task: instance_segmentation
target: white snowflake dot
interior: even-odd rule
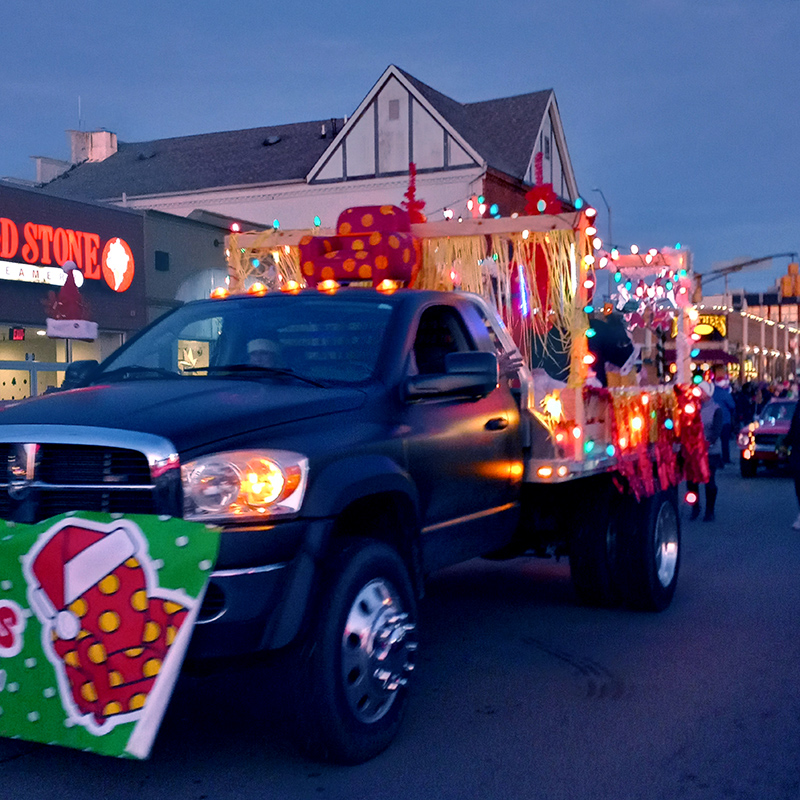
[[[12,581],[8,580],[3,580],[0,584],[0,588],[1,588],[5,591],[10,591],[13,587],[13,585]]]
[[[175,545],[178,547],[184,547],[188,545],[189,541],[189,537],[184,535],[179,537],[175,540]]]
[[[198,563],[198,568],[203,571],[206,571],[212,568],[212,561],[208,559],[205,559]]]
[[[115,512],[110,515],[112,519],[119,519],[123,517],[123,513]]]
[[[57,691],[52,687],[48,687],[43,690],[43,696],[48,699],[55,697]]]
[[[76,722],[68,718],[66,719],[65,719],[63,723],[65,728],[70,728],[74,726]]]
[[[34,711],[29,713],[28,712],[27,719],[31,722],[35,722],[39,720],[40,716],[38,712]]]
[[[7,684],[7,691],[11,693],[16,693],[19,689],[19,683],[15,682],[14,682]]]
[[[159,521],[168,521],[172,518],[171,515],[159,515],[158,517]]]
[[[152,563],[152,567],[156,570],[161,570],[164,566],[164,561],[161,559],[155,559],[150,563]]]
[[[37,662],[36,658],[30,657],[25,660],[25,666],[30,669],[36,667],[37,663]]]

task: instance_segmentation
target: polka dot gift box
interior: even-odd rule
[[[370,281],[376,286],[384,280],[394,280],[410,286],[418,268],[419,256],[417,245],[412,235],[408,213],[397,205],[365,206],[349,208],[341,213],[337,222],[337,235],[327,237],[305,236],[299,243],[301,267],[304,279],[309,286],[317,286],[321,281],[332,280],[342,283]]]
[[[68,745],[114,755],[147,757],[171,693],[218,548],[219,532],[197,523],[135,515],[125,518],[89,513],[50,520],[38,525],[16,525],[0,521],[0,600],[18,620],[5,655],[0,643],[0,668],[6,676],[0,692],[0,735]]]

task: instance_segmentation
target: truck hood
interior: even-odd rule
[[[94,386],[49,394],[8,405],[0,411],[0,432],[4,425],[67,424],[121,429],[150,433],[167,438],[181,451],[257,430],[358,408],[365,402],[365,392],[350,387],[324,388],[294,383],[239,379],[216,380],[191,378],[172,380],[141,380]]]

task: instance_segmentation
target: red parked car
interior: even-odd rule
[[[757,474],[758,466],[763,465],[773,468],[783,466],[787,461],[788,449],[784,444],[785,437],[788,432],[797,401],[792,399],[775,399],[770,401],[751,423],[741,429],[738,435],[737,442],[740,452],[740,469],[742,477],[753,477]]]

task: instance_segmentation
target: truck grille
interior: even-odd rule
[[[69,483],[75,485],[106,483],[118,483],[150,485],[150,472],[148,463],[143,454],[133,451],[116,448],[46,444],[41,446],[39,456],[38,476],[40,480],[53,484]]]
[[[41,441],[35,444],[0,441],[0,518],[25,522],[36,522],[59,514],[77,511],[93,511],[127,514],[175,514],[178,509],[176,487],[179,483],[179,470],[170,467],[179,466],[177,455],[155,460],[157,464],[167,461],[169,468],[156,470],[157,479],[151,473],[151,461],[144,451],[111,445]],[[36,431],[33,435],[20,440],[24,442],[36,441]]]

